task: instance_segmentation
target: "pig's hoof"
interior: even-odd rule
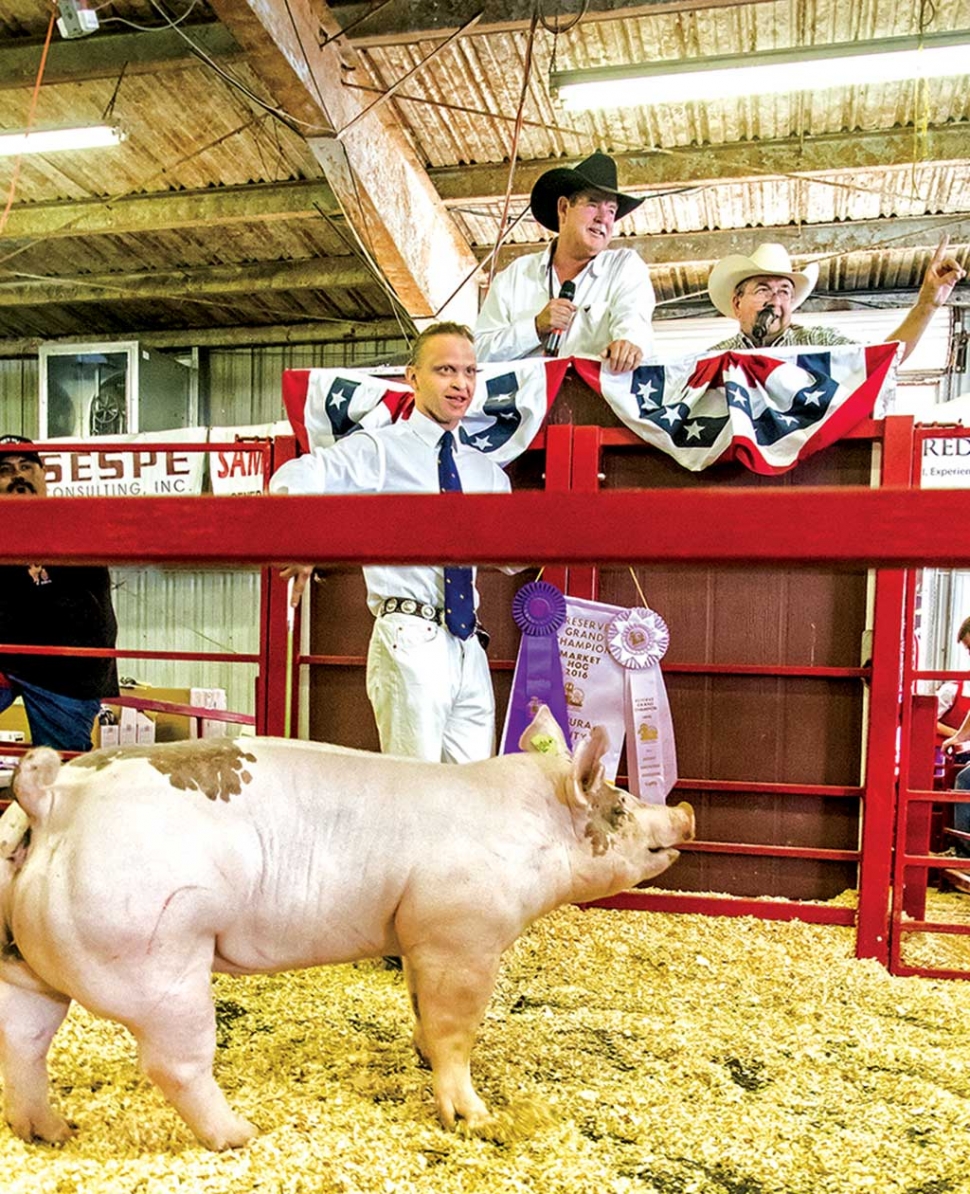
[[[428,1055],[416,1033],[412,1040],[412,1044],[416,1054],[419,1067],[425,1069],[431,1069],[431,1064]]]
[[[225,1151],[230,1149],[243,1147],[258,1134],[258,1129],[246,1119],[240,1116],[234,1116],[232,1121],[222,1126],[218,1132],[200,1134],[200,1140],[205,1146],[213,1151]]]
[[[64,1118],[51,1111],[43,1115],[24,1119],[11,1119],[11,1128],[18,1137],[28,1142],[40,1141],[52,1144],[61,1144],[72,1138],[76,1133],[76,1129]]]

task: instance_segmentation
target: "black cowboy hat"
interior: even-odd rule
[[[542,225],[555,233],[559,229],[557,207],[560,196],[570,196],[580,191],[590,189],[607,192],[615,196],[618,206],[616,219],[620,219],[635,209],[643,202],[643,198],[635,198],[618,191],[616,165],[613,159],[599,150],[573,168],[561,167],[548,170],[538,178],[532,190],[530,201],[533,216]]]
[[[43,462],[39,454],[35,451],[28,450],[28,445],[33,448],[33,441],[25,437],[12,434],[0,435],[0,458],[10,455],[20,456],[25,460],[32,461],[43,468]]]

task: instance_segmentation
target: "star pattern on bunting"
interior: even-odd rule
[[[473,432],[462,425],[459,429],[459,436],[462,443],[469,444],[484,452],[493,452],[501,447],[515,434],[522,422],[522,413],[519,408],[519,380],[515,372],[508,372],[486,379],[487,398],[482,408],[473,416],[466,416],[465,423],[474,426]],[[493,420],[489,425],[482,427],[483,420]]]
[[[663,367],[655,365],[643,365],[632,371],[630,383],[630,392],[635,398],[641,416],[647,416],[661,408],[663,401],[665,378]]]
[[[349,416],[350,405],[361,383],[345,377],[338,376],[334,380],[326,396],[325,409],[333,430],[334,437],[339,439],[357,429],[358,423]]]

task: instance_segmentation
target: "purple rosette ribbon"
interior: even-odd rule
[[[513,753],[519,750],[519,740],[532,721],[541,704],[547,705],[563,732],[567,745],[571,743],[557,632],[565,625],[567,614],[565,596],[555,587],[547,582],[537,581],[525,585],[517,592],[512,603],[512,615],[522,633],[503,738],[502,753]]]

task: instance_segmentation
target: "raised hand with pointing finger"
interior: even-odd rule
[[[947,255],[949,237],[943,234],[934,252],[921,284],[916,301],[899,326],[887,339],[900,341],[903,345],[902,360],[906,359],[912,352],[938,309],[946,303],[957,283],[966,277],[966,270],[951,256]]]
[[[948,234],[943,234],[938,244],[922,282],[916,304],[926,303],[938,308],[947,302],[956,284],[966,277],[966,271],[954,257],[947,255],[949,239]]]

